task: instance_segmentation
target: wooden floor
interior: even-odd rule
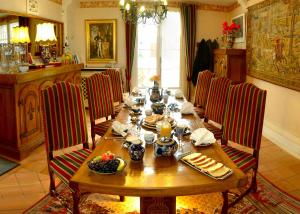
[[[0,177],[0,213],[20,213],[32,205],[45,195],[48,193],[49,180],[46,162],[46,155],[44,145],[42,145],[35,150],[30,156],[22,161],[20,166],[5,174]],[[262,144],[260,158],[259,171],[268,178],[275,184],[289,193],[299,198],[300,198],[300,160],[293,157],[266,139],[263,139]]]

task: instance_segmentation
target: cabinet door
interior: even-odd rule
[[[227,77],[227,56],[225,55],[215,55],[214,58],[214,71],[216,75],[216,77]]]
[[[41,135],[41,128],[39,98],[39,93],[37,89],[33,84],[31,84],[24,86],[20,91],[18,105],[19,103],[20,134],[21,144],[26,143],[31,141],[35,139],[40,133]]]
[[[80,72],[79,72],[75,74],[74,77],[74,84],[79,85],[81,85],[81,79],[82,81],[81,74]]]

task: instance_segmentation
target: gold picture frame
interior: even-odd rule
[[[117,32],[117,19],[104,19],[102,20],[85,20],[86,36],[86,63],[117,63],[117,58],[116,54],[117,48],[116,38]]]

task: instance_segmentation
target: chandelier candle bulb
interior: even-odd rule
[[[143,4],[140,8],[140,12],[143,13],[145,10],[145,6]]]
[[[124,7],[125,4],[125,0],[120,0],[120,2],[119,3],[121,7]]]

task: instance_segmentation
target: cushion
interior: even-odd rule
[[[102,136],[106,135],[105,134],[112,125],[113,120],[112,122],[112,120],[107,120],[107,121],[100,123],[99,123],[94,126],[94,130],[95,134]]]
[[[256,164],[256,159],[250,154],[236,149],[232,147],[226,145],[222,145],[222,148],[225,152],[236,165],[244,172],[246,172],[252,168],[254,168]]]
[[[209,123],[204,123],[205,128],[206,128],[214,134],[215,139],[221,139],[223,131],[221,130],[223,129],[220,129]]]
[[[91,151],[87,149],[82,149],[80,150],[79,150],[68,153],[58,156],[54,157],[54,159],[50,161],[50,167],[57,176],[66,184],[68,184],[70,179],[82,164],[85,160],[91,153]]]

